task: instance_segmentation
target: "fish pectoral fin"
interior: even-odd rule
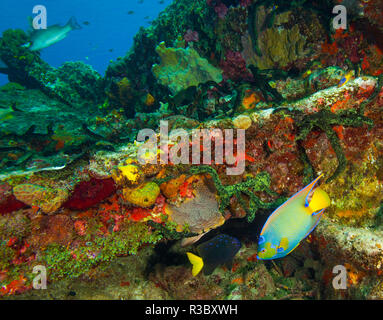
[[[193,266],[192,271],[193,276],[196,276],[202,269],[204,265],[203,260],[202,258],[192,253],[188,252],[187,251],[187,256],[189,260],[192,265]]]

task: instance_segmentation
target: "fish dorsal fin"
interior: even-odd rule
[[[194,253],[187,252],[187,256],[189,260],[193,266],[192,271],[193,276],[196,276],[202,269],[204,265],[203,260],[202,258],[197,256],[198,255],[192,254]]]
[[[303,189],[306,193],[305,202],[305,207],[307,207],[309,206],[309,202],[308,199],[311,192],[315,186],[316,184],[323,175],[322,173],[319,177],[318,177],[307,186]]]

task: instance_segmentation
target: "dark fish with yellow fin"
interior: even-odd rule
[[[239,240],[233,237],[224,234],[220,234],[209,240],[197,246],[198,256],[190,252],[186,252],[189,260],[193,266],[192,271],[193,276],[195,276],[203,269],[205,275],[209,275],[220,265],[225,265],[229,268],[231,268],[232,261],[234,257],[241,248],[241,244]]]
[[[319,222],[325,209],[330,205],[330,199],[326,192],[318,187],[312,192],[317,182],[324,175],[322,174],[308,185],[285,202],[272,213],[266,222],[260,234],[258,245],[258,253],[257,258],[261,260],[267,260],[281,258],[287,255],[295,249],[303,239],[307,237],[312,232]]]

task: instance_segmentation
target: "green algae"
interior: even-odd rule
[[[287,199],[281,197],[270,203],[266,203],[259,199],[255,194],[255,192],[265,192],[273,197],[277,195],[270,188],[270,177],[268,173],[264,172],[260,173],[254,178],[249,178],[242,182],[234,185],[224,186],[220,180],[217,172],[212,167],[206,166],[198,166],[190,169],[191,174],[198,174],[205,173],[209,174],[212,178],[218,193],[220,200],[220,204],[219,208],[222,213],[230,205],[230,201],[233,196],[235,196],[241,206],[247,214],[247,219],[250,223],[254,220],[256,212],[260,209],[272,209],[282,204]],[[243,195],[249,196],[249,205],[246,205]]]
[[[95,238],[93,241],[88,241],[87,246],[82,246],[72,249],[56,244],[49,245],[44,251],[39,262],[46,266],[49,273],[49,279],[54,280],[65,278],[73,279],[87,273],[94,267],[98,266],[101,268],[103,263],[109,262],[121,255],[135,255],[143,244],[154,244],[161,240],[162,236],[158,231],[150,232],[145,224],[139,223],[127,223],[122,230],[113,233],[107,236]]]
[[[364,125],[368,125],[371,128],[373,124],[372,120],[354,110],[343,111],[336,113],[331,112],[330,110],[324,109],[314,114],[306,115],[298,120],[296,116],[295,117],[296,123],[298,123],[298,131],[299,133],[296,138],[297,142],[305,140],[309,133],[316,127],[321,129],[326,135],[329,140],[338,160],[338,164],[337,168],[330,178],[328,178],[327,183],[338,177],[346,168],[347,161],[342,148],[338,137],[334,131],[333,126],[339,125],[355,127],[359,127]],[[307,173],[311,174],[313,170],[311,169],[306,169]]]

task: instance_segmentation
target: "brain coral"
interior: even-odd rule
[[[222,71],[209,64],[208,60],[201,58],[197,51],[192,48],[167,48],[164,42],[162,42],[157,46],[156,51],[159,55],[161,59],[161,64],[153,66],[152,70],[155,76],[162,85],[168,86],[172,93],[175,94],[182,90],[191,86],[195,86],[210,81],[214,81],[218,83],[222,81]]]

